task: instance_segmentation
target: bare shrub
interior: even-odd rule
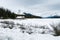
[[[56,24],[52,23],[54,24],[51,24],[52,27],[55,33],[54,36],[59,36],[60,34],[60,23]]]
[[[10,21],[4,21],[0,22],[1,24],[2,22],[2,27],[4,28],[8,28],[12,29],[14,26],[15,25],[14,22]]]

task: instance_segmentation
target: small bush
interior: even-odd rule
[[[10,21],[4,21],[0,22],[3,23],[2,26],[4,28],[8,28],[12,29],[14,26],[15,25],[14,22]]]
[[[54,36],[60,36],[60,23],[56,24],[56,26],[54,23],[50,25],[53,27],[55,33]]]

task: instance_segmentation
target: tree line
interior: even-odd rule
[[[15,14],[17,13],[12,12],[9,10],[4,8],[0,8],[0,19],[17,19],[15,18],[19,15],[22,16],[19,14]],[[40,18],[42,17],[32,15],[32,14],[24,12],[24,14],[23,12],[24,16],[23,14],[24,18]]]
[[[24,18],[60,18],[60,16],[56,15],[52,16],[44,17],[33,15],[30,13],[23,12],[25,13],[23,13],[24,15],[17,14],[13,12],[12,12],[9,10],[4,8],[0,8],[0,19],[15,19],[19,16],[24,16]]]
[[[6,19],[10,18],[11,19],[15,19],[16,18],[16,14],[15,13],[10,11],[10,10],[2,8],[0,8],[0,19]]]

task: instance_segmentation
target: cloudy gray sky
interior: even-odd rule
[[[55,14],[60,15],[60,0],[0,0],[0,7],[2,7],[10,9],[12,11],[16,12],[16,14],[18,10],[21,10],[21,12],[25,12],[23,11],[34,14],[35,15],[42,16],[55,15]]]

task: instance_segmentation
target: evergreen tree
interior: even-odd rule
[[[10,11],[10,10],[2,8],[0,8],[0,18],[5,19],[11,18],[9,19],[15,19],[16,18],[16,14],[15,13]]]

